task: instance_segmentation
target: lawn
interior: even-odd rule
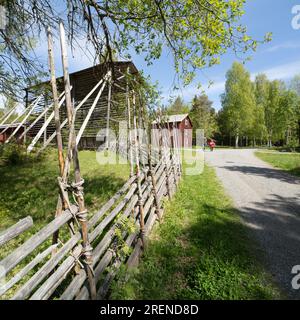
[[[58,187],[57,183],[58,171],[58,165],[56,151],[51,149],[41,161],[25,161],[24,163],[15,165],[0,165],[0,183],[1,187],[0,200],[0,231],[14,224],[20,219],[29,215],[33,217],[34,226],[26,232],[0,249],[0,258],[5,255],[21,242],[54,218],[58,194]],[[111,197],[125,182],[129,175],[129,170],[127,165],[122,164],[108,165],[100,165],[96,160],[96,151],[81,151],[79,154],[82,176],[85,181],[84,187],[85,195],[85,201],[90,215]]]
[[[298,153],[292,153],[270,152],[265,152],[257,151],[255,154],[257,157],[266,162],[277,168],[283,169],[293,175],[300,176],[300,154]]]
[[[116,299],[271,299],[280,297],[279,292],[272,283],[269,276],[263,269],[258,259],[254,254],[255,246],[249,238],[245,227],[232,207],[231,201],[225,196],[222,188],[216,177],[213,169],[206,166],[203,174],[184,176],[179,189],[173,200],[166,206],[163,223],[156,226],[150,238],[146,250],[138,268],[132,270],[129,279],[125,270],[123,274],[114,284],[112,288],[111,298]]]

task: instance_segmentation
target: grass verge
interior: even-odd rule
[[[174,199],[166,207],[163,223],[155,226],[143,257],[138,268],[132,271],[129,279],[126,270],[112,286],[111,299],[272,299],[280,297],[279,292],[272,283],[255,256],[253,245],[249,238],[245,227],[232,207],[231,201],[225,196],[223,190],[216,177],[213,169],[206,166],[202,175],[185,176]]]
[[[269,152],[265,152],[257,151],[255,154],[257,157],[266,162],[277,168],[283,169],[293,175],[300,176],[300,154],[298,153],[289,153]]]

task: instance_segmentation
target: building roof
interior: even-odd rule
[[[181,122],[186,118],[188,117],[188,113],[184,114],[179,114],[166,116],[164,119],[164,121],[170,123],[174,123],[174,122],[176,123]],[[152,122],[152,124],[156,124],[158,121],[156,120]]]
[[[115,61],[110,64],[104,63],[100,63],[84,69],[78,70],[74,72],[70,72],[69,75],[71,82],[72,78],[87,77],[87,75],[89,75],[99,80],[100,79],[105,75],[110,66],[113,70],[113,74],[117,79],[120,75],[120,73],[125,73],[128,69],[130,73],[135,75],[139,75],[139,71],[138,70],[132,61]],[[35,85],[33,85],[24,89],[25,90],[33,90],[40,85],[46,84],[50,84],[49,83],[50,80],[46,80]],[[63,76],[60,76],[56,78],[56,79],[59,83],[60,79],[63,84]]]
[[[0,130],[2,129],[6,129],[8,127],[12,128],[16,128],[21,124],[19,123],[15,123],[13,124],[4,124],[0,125]],[[25,127],[24,123],[22,126],[23,127]]]

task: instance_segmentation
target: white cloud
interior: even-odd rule
[[[251,74],[251,77],[252,81],[255,77],[255,76],[261,73],[262,73],[266,74],[269,79],[272,80],[277,79],[286,80],[291,78],[298,73],[300,73],[300,60],[289,63],[285,64],[284,64],[257,72]]]
[[[180,90],[176,91],[166,90],[162,93],[163,99],[166,103],[170,96],[174,96],[181,95],[184,100],[188,101],[192,99],[196,94],[201,94],[203,90],[207,95],[218,95],[222,93],[224,91],[225,87],[225,81],[220,81],[212,83],[209,87],[209,84],[207,83],[203,85],[199,89],[197,86],[193,85],[186,87],[185,87]]]
[[[193,85],[183,88],[175,92],[171,90],[165,90],[162,94],[164,103],[167,103],[170,97],[180,95],[184,100],[189,101],[193,98],[195,94],[200,94],[203,89],[209,98],[215,101],[215,104],[220,105],[219,96],[224,92],[225,88],[225,80],[218,80],[208,87],[208,83],[204,84],[200,89]],[[300,60],[293,62],[276,66],[271,68],[259,70],[259,71],[251,73],[251,79],[254,80],[257,75],[262,73],[266,74],[269,79],[272,80],[278,79],[285,80],[291,79],[295,75],[300,72]]]
[[[269,47],[265,50],[262,52],[267,52],[269,53],[278,51],[284,49],[296,49],[300,48],[300,43],[298,42],[286,42],[284,43],[283,43]]]
[[[68,51],[69,71],[73,72],[84,69],[93,65],[95,56],[93,46],[89,43],[87,43],[86,39],[82,38],[75,38],[73,44],[73,51],[68,43]],[[38,46],[34,51],[35,54],[39,60],[39,61],[43,63],[45,67],[45,70],[47,70],[48,60],[47,61],[48,55],[47,40],[45,35],[42,35]],[[61,58],[61,54],[60,43],[58,38],[54,37],[54,56],[57,76],[60,76],[62,73]]]

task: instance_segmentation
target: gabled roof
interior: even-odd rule
[[[186,118],[188,117],[188,113],[184,114],[181,114],[165,116],[164,119],[164,121],[170,123],[175,123],[173,122],[177,123],[182,121]],[[157,120],[156,120],[152,122],[152,124],[156,124],[157,122]]]
[[[106,63],[100,63],[84,69],[78,70],[73,72],[69,72],[70,81],[73,78],[87,77],[87,75],[91,76],[98,79],[98,80],[105,75],[107,71],[109,66],[115,71],[113,73],[117,79],[120,75],[120,71],[123,75],[126,71],[128,67],[130,73],[135,75],[139,75],[139,71],[138,70],[132,61],[115,61],[110,64]],[[34,89],[38,86],[40,85],[49,84],[51,80],[47,80],[34,85],[33,85],[24,89],[25,90],[29,90]],[[58,81],[63,81],[63,76],[60,76],[55,79]]]

